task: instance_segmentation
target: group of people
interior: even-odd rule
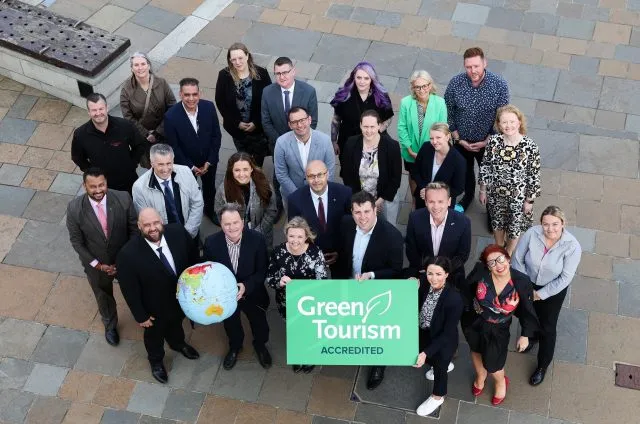
[[[510,323],[516,313],[523,330],[517,348],[525,352],[539,339],[538,366],[529,382],[539,385],[553,356],[556,324],[564,296],[579,263],[581,251],[576,239],[566,230],[563,212],[553,205],[545,209],[539,226],[532,226],[533,203],[540,194],[540,155],[536,143],[526,135],[526,120],[517,107],[510,105],[507,81],[488,70],[483,50],[474,46],[463,53],[465,71],[453,77],[441,98],[428,71],[415,71],[409,78],[411,93],[400,101],[396,141],[387,131],[395,116],[389,95],[370,62],[359,62],[330,102],[334,109],[330,136],[317,130],[318,110],[315,88],[296,78],[295,67],[290,58],[279,57],[273,65],[274,84],[267,70],[255,64],[245,44],[235,42],[227,51],[228,66],[219,72],[214,103],[200,98],[199,82],[193,78],[181,79],[178,104],[167,82],[151,72],[150,62],[142,52],[131,55],[132,76],[123,85],[120,102],[124,118],[110,117],[104,96],[96,93],[86,97],[90,120],[73,133],[71,157],[82,170],[86,194],[71,201],[66,218],[72,244],[79,255],[96,298],[109,345],[118,345],[117,316],[112,285],[115,277],[137,322],[144,328],[144,339],[153,376],[163,384],[169,379],[163,363],[164,342],[190,359],[198,359],[198,352],[184,341],[183,314],[175,298],[177,277],[189,266],[204,260],[222,263],[234,273],[238,286],[238,309],[223,322],[230,346],[222,364],[227,371],[235,367],[244,339],[240,313],[249,319],[257,360],[267,369],[273,361],[267,348],[269,329],[265,312],[269,304],[267,288],[274,289],[278,312],[286,320],[286,284],[293,279],[419,279],[420,352],[415,366],[431,365],[426,377],[434,380],[433,394],[416,410],[419,415],[429,415],[445,400],[447,379],[458,344],[458,322],[470,346],[476,375],[471,391],[479,396],[490,373],[496,382],[494,405],[503,402],[509,381],[504,374]],[[496,243],[485,248],[475,269],[466,277],[464,268],[471,252],[471,223],[466,214],[476,191],[475,163],[479,164],[479,202],[485,205]],[[404,239],[396,227],[403,163],[408,175],[415,210],[410,214]],[[237,150],[229,159],[221,185],[214,185],[222,138],[217,111]],[[201,242],[199,229],[204,215],[222,229]],[[385,367],[371,367],[366,387],[373,390],[383,382]],[[273,246],[273,225],[285,214],[285,243]],[[266,156],[273,156],[274,172],[272,183],[262,169]],[[312,365],[293,365],[294,372],[312,372]],[[135,173],[138,164],[149,169],[140,176]]]

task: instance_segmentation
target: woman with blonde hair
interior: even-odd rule
[[[405,169],[410,173],[420,149],[429,139],[429,132],[432,125],[437,122],[447,122],[447,109],[443,98],[436,94],[436,86],[430,74],[424,70],[419,70],[412,73],[409,79],[411,94],[401,99],[397,131]],[[416,192],[416,183],[412,176],[409,181],[411,193]]]
[[[541,194],[540,177],[541,160],[538,145],[526,135],[526,120],[521,111],[514,105],[507,105],[499,108],[496,114],[495,127],[499,134],[491,136],[485,149],[478,181],[480,188],[479,200],[482,205],[486,204],[488,213],[491,217],[491,224],[496,244],[505,247],[508,253],[512,254],[521,234],[531,226],[534,200]]]

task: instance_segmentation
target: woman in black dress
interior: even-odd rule
[[[475,381],[472,386],[473,396],[479,396],[483,391],[487,375],[491,374],[495,381],[495,393],[492,399],[492,405],[500,405],[505,398],[509,381],[504,372],[510,335],[509,329],[514,313],[518,316],[522,330],[522,334],[517,343],[517,349],[520,353],[528,347],[529,337],[533,337],[538,328],[538,323],[533,304],[533,293],[532,284],[527,275],[510,268],[510,256],[504,247],[493,244],[483,250],[480,259],[482,263],[477,265],[467,279],[465,294],[468,311],[462,321],[462,329],[470,347],[472,360],[476,373]]]
[[[278,310],[282,318],[286,320],[286,284],[292,280],[308,279],[317,280],[327,278],[326,264],[322,252],[313,242],[315,237],[305,219],[301,217],[293,217],[284,227],[286,241],[275,248],[271,254],[266,279],[266,284],[275,290],[275,298]],[[314,365],[292,365],[295,373],[302,371],[309,374],[313,369]]]

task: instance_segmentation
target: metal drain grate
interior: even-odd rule
[[[640,366],[636,366],[632,365],[616,363],[615,371],[616,369],[615,378],[615,385],[620,387],[633,389],[640,390]]]

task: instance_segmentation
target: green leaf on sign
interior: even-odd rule
[[[376,314],[378,315],[382,315],[388,311],[391,305],[392,296],[391,294],[391,290],[388,291],[375,296],[370,299],[367,303],[366,308],[366,312],[362,320],[362,324],[366,323],[367,320],[372,311],[378,309],[381,311]]]

